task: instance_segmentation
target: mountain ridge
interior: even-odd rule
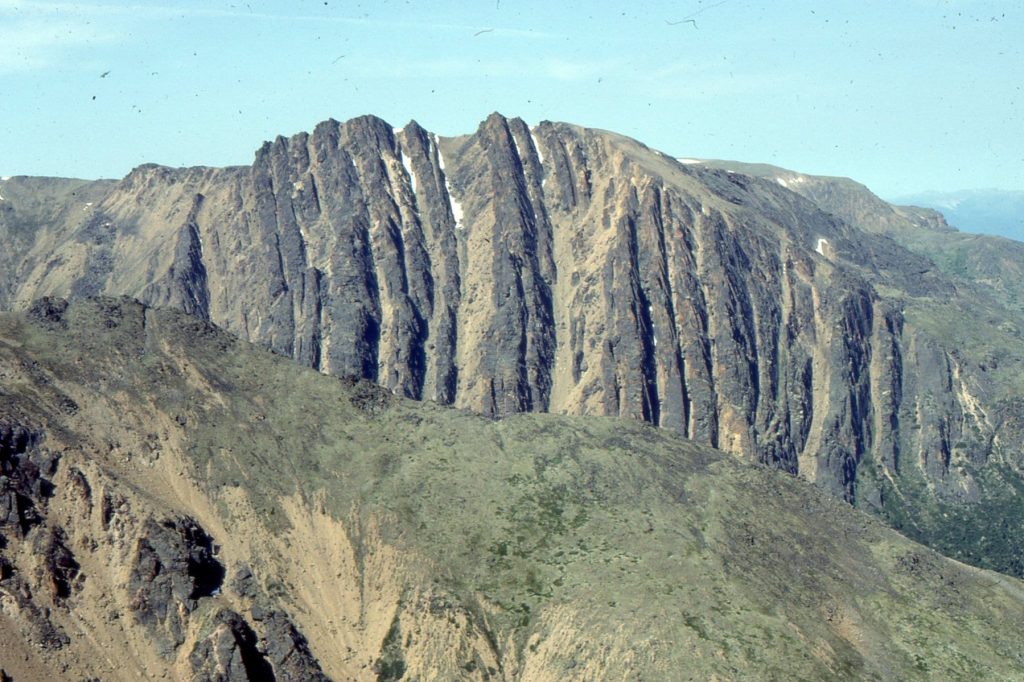
[[[1007,500],[1023,466],[1012,435],[1022,411],[1014,399],[1020,348],[1010,327],[970,352],[948,340],[998,326],[977,318],[976,290],[899,241],[896,231],[916,216],[890,211],[869,198],[837,218],[848,194],[807,198],[770,179],[678,162],[629,138],[564,124],[527,124],[494,114],[473,135],[441,139],[413,122],[400,130],[375,117],[323,122],[312,131],[264,143],[250,167],[173,169],[142,165],[87,206],[75,198],[50,222],[8,201],[0,205],[0,233],[28,235],[7,255],[9,276],[0,303],[9,308],[48,295],[130,294],[152,305],[180,308],[325,373],[373,379],[396,393],[500,416],[524,411],[629,416],[809,479],[836,495],[880,514],[918,538],[974,562],[1020,572],[1013,535],[1024,521]],[[994,320],[1004,303],[989,301]]]

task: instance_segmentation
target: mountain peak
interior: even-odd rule
[[[704,163],[684,165],[630,138],[558,122],[534,126],[494,113],[472,135],[442,138],[411,124],[398,132],[377,116],[321,123],[312,131],[266,143],[249,168],[172,170],[143,166],[121,183],[51,190],[45,203],[1,189],[0,301],[11,308],[45,295],[127,294],[153,305],[185,310],[322,373],[373,380],[395,394],[461,407],[496,418],[532,411],[620,417],[646,422],[734,455],[800,475],[848,502],[900,521],[920,538],[977,563],[1016,571],[1017,540],[1003,542],[993,523],[1024,529],[1024,509],[1002,513],[1015,479],[997,463],[1021,459],[1016,436],[1013,309],[909,247],[933,233],[929,215],[888,205],[855,183],[769,169],[770,178]],[[957,518],[961,533],[951,537],[946,518]],[[984,330],[986,343],[959,342]],[[973,544],[950,537],[987,538]]]

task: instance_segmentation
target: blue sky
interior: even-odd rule
[[[627,134],[671,155],[772,163],[804,172],[854,177],[885,197],[914,191],[993,187],[1024,190],[1024,4],[978,0],[688,0],[676,2],[537,2],[521,0],[454,2],[305,0],[78,2],[0,0],[0,173],[118,178],[142,162],[179,166],[248,164],[262,140],[311,129],[318,121],[374,113],[399,126],[412,119],[443,135],[469,133],[493,110],[534,123],[544,119],[567,121]]]

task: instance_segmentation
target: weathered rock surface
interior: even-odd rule
[[[254,619],[259,621],[264,630],[263,645],[264,655],[271,665],[276,677],[282,680],[321,682],[329,679],[324,675],[318,662],[310,650],[307,639],[302,635],[284,612],[275,610],[256,618],[253,614]]]
[[[235,612],[225,609],[216,613],[212,620],[213,630],[206,638],[197,642],[188,659],[193,673],[192,679],[196,682],[238,682],[275,680],[273,670],[259,651],[257,636],[245,619]]]
[[[630,417],[656,424],[703,443],[801,475],[850,502],[882,511],[893,522],[940,546],[945,506],[965,511],[971,533],[992,537],[990,492],[998,497],[1020,484],[1020,474],[1002,466],[1022,459],[1020,445],[1001,432],[1011,382],[993,389],[991,363],[968,355],[945,328],[929,323],[971,308],[974,298],[932,262],[885,236],[911,219],[942,227],[940,217],[893,208],[854,187],[764,178],[703,164],[680,164],[636,142],[610,133],[546,122],[534,127],[494,114],[471,136],[439,139],[413,122],[399,130],[374,117],[320,123],[314,131],[264,144],[250,167],[173,169],[142,165],[117,184],[17,180],[0,214],[0,236],[14,235],[10,274],[0,290],[0,304],[17,307],[44,295],[127,294],[154,305],[177,307],[328,374],[368,378],[399,394],[499,416],[530,411]],[[54,195],[45,215],[30,199],[37,184]],[[1020,362],[1020,340],[1009,339],[999,351]],[[960,557],[986,565],[986,551],[969,546]],[[927,315],[914,315],[907,301],[927,301]],[[1014,518],[1011,535],[1024,528],[1024,518]]]
[[[140,624],[164,631],[166,638],[161,654],[170,655],[185,641],[184,619],[196,608],[201,597],[209,596],[219,589],[223,580],[224,569],[212,555],[212,540],[191,518],[168,519],[159,523],[149,518],[144,524],[137,542],[128,580],[127,588],[131,596],[130,608]]]
[[[0,430],[5,474],[34,512],[26,531],[18,514],[0,530],[0,667],[10,679],[357,680],[826,679],[1013,679],[1023,668],[1018,635],[1024,625],[1024,583],[947,559],[793,477],[747,463],[634,420],[525,415],[495,421],[435,405],[403,400],[372,384],[338,380],[297,366],[179,312],[147,309],[135,302],[105,299],[37,306],[34,313],[0,315]]]

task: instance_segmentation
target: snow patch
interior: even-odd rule
[[[460,203],[454,198],[449,180],[445,174],[445,188],[448,199],[450,210],[455,221],[455,225],[456,229],[462,229],[463,211]],[[443,158],[438,148],[438,155],[439,165],[442,170],[444,169]]]
[[[452,193],[450,184],[445,174],[445,187],[451,212],[456,224],[456,229],[462,229],[463,211],[460,203],[454,197]],[[438,143],[438,137],[435,133],[433,136],[434,145],[437,152],[438,164],[441,171],[444,172],[445,168],[444,158]]]
[[[703,162],[697,159],[687,158],[676,158],[676,161],[682,164],[687,165],[700,164]]]
[[[11,178],[11,176],[2,176],[4,177],[0,177],[0,181],[5,182],[10,180]]]
[[[517,155],[522,162],[523,157],[522,152],[517,139],[515,135],[511,135],[516,151]]]
[[[456,229],[462,229],[463,216],[464,214],[460,203],[454,197],[451,191],[451,189],[446,177],[446,192],[448,196],[450,210],[455,221],[455,225]]]
[[[829,246],[827,240],[823,238],[819,238],[815,249],[820,255],[825,256],[824,248]]]
[[[542,165],[544,160],[542,152],[532,128],[530,130],[531,141],[536,152],[538,157],[538,160]]]
[[[401,162],[407,173],[410,179],[412,191],[415,194],[417,190],[417,182],[415,174],[413,171],[410,160],[404,156],[403,150],[399,150],[399,155]]]
[[[776,182],[782,186],[788,188],[798,185],[803,184],[807,182],[807,176],[796,175],[794,176],[783,177],[781,176],[775,178]]]
[[[434,147],[437,151],[438,162],[440,170],[445,171],[445,166],[443,156],[441,152],[436,132],[433,136]]]

